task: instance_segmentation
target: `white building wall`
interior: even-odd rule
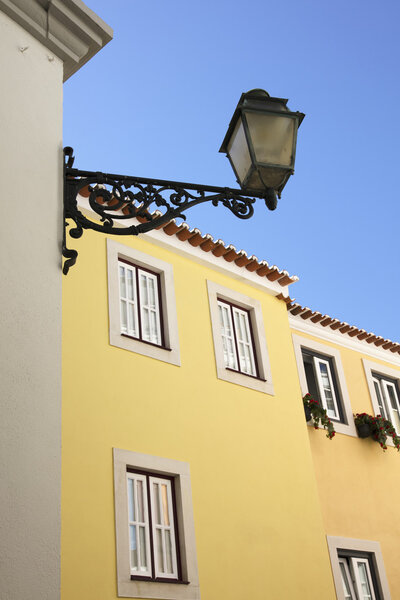
[[[112,30],[80,0],[67,0],[44,3],[40,0],[0,0],[0,278],[0,600],[57,600],[60,595],[61,454],[61,255],[63,173],[62,132],[62,83],[103,47],[112,37]]]
[[[0,158],[1,183],[0,190],[0,270],[1,274],[0,319],[0,476],[1,486],[0,551],[0,599],[5,600],[52,600],[59,597],[60,544],[61,410],[61,283],[60,256],[62,177],[62,95],[63,63],[28,33],[0,11],[0,77],[2,92],[0,96],[1,131]]]

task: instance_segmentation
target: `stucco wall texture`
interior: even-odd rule
[[[0,599],[5,600],[53,600],[59,597],[61,428],[61,298],[60,241],[62,184],[62,63],[28,33],[0,11],[0,79],[2,83],[0,98],[1,128],[0,162],[1,170],[0,269],[2,274],[0,306],[0,420],[1,424],[0,447],[1,514],[0,525],[0,554],[1,558]]]
[[[112,453],[112,447],[188,462],[190,466],[201,597],[210,600],[231,599],[299,598],[333,600],[335,595],[296,367],[285,303],[259,289],[171,251],[147,242],[144,236],[134,239],[124,238],[121,242],[173,265],[181,359],[180,367],[109,345],[108,317],[106,239],[96,232],[85,232],[83,238],[73,242],[79,253],[78,261],[63,282],[63,416],[62,539],[62,592],[65,598],[79,600],[113,599],[117,598]],[[275,396],[217,379],[207,288],[207,279],[261,301]]]

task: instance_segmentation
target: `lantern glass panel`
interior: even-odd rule
[[[233,164],[239,179],[241,186],[249,171],[251,164],[251,159],[241,117],[237,122],[237,123],[227,146],[227,152]]]
[[[268,167],[260,166],[257,170],[253,170],[246,183],[246,189],[262,190],[269,186],[278,191],[285,182],[288,176],[288,170],[274,167]]]
[[[292,166],[295,135],[295,119],[286,116],[282,113],[278,115],[266,114],[262,114],[254,112],[246,112],[246,117],[255,156],[257,163],[263,163],[279,165],[288,167]]]

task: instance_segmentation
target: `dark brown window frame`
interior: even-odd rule
[[[190,582],[182,580],[181,557],[180,553],[179,534],[176,500],[175,481],[175,477],[161,472],[151,472],[138,469],[128,466],[126,471],[134,474],[138,474],[146,477],[147,498],[149,521],[150,552],[152,577],[136,575],[130,575],[131,580],[188,585]],[[178,579],[155,577],[155,555],[153,535],[153,517],[151,508],[150,487],[149,477],[155,477],[165,479],[171,482],[172,507],[174,520],[175,546],[177,561]]]
[[[231,315],[233,330],[233,334],[235,346],[236,359],[238,365],[238,369],[234,369],[230,367],[224,367],[229,371],[236,373],[240,373],[242,375],[262,381],[267,381],[259,376],[259,372],[258,359],[253,330],[252,318],[251,317],[252,310],[239,305],[229,301],[224,298],[217,296],[217,301],[229,306]],[[243,372],[240,368],[240,363],[237,338],[236,329],[232,308],[236,308],[246,313],[247,313],[248,317],[250,334],[255,366],[256,375],[251,374]]]
[[[118,263],[123,263],[135,269],[135,281],[136,289],[137,307],[138,321],[139,337],[135,337],[121,332],[121,336],[136,340],[149,345],[169,351],[172,349],[165,345],[164,313],[163,309],[162,292],[160,273],[147,268],[132,261],[129,261],[119,256],[118,257]],[[157,344],[143,339],[142,334],[141,304],[140,299],[139,280],[138,271],[140,270],[149,273],[157,278],[157,287],[159,311],[161,340],[161,344]]]

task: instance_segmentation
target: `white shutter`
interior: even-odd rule
[[[371,574],[369,566],[369,563],[367,559],[351,557],[350,560],[352,565],[355,582],[357,589],[359,600],[376,600],[372,582]]]
[[[136,268],[118,261],[119,275],[120,303],[120,317],[121,333],[137,338],[139,337],[136,286]]]
[[[356,594],[355,594],[354,590],[351,576],[348,565],[346,560],[342,558],[339,558],[339,565],[340,569],[343,588],[344,600],[357,600]]]
[[[238,364],[236,354],[234,336],[232,318],[230,308],[230,306],[225,303],[218,301],[222,342],[223,346],[224,360],[225,366],[238,371]]]
[[[400,425],[399,402],[398,395],[396,387],[393,382],[382,379],[381,382],[385,397],[388,410],[390,414],[390,419],[395,429],[397,434],[400,435]]]
[[[139,281],[140,304],[142,339],[158,345],[162,344],[161,335],[160,312],[160,306],[158,288],[158,280],[157,276],[151,273],[138,269]]]
[[[155,573],[156,577],[178,579],[176,547],[176,537],[172,498],[171,480],[150,476],[149,478],[152,518],[153,545],[154,549]]]
[[[313,359],[317,376],[317,380],[322,403],[327,412],[328,417],[336,419],[339,419],[339,414],[336,396],[333,383],[329,362],[313,355]]]
[[[239,354],[240,371],[244,373],[256,376],[256,371],[253,346],[250,329],[249,316],[247,311],[241,310],[236,307],[232,307],[234,318],[234,322]]]
[[[128,513],[129,543],[130,553],[130,571],[132,575],[151,577],[152,575],[151,565],[150,534],[148,505],[147,496],[147,486],[146,477],[143,475],[127,472]]]
[[[385,405],[384,399],[382,394],[382,390],[380,385],[380,381],[375,377],[373,377],[373,382],[376,395],[379,408],[381,416],[386,419],[388,418],[388,410],[386,406]]]

